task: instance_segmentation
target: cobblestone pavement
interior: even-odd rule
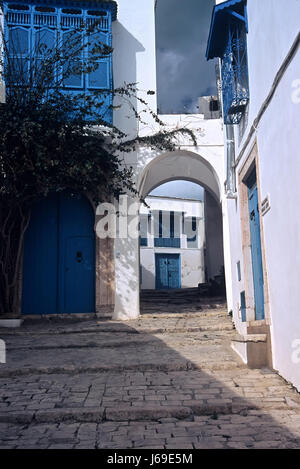
[[[0,364],[0,448],[183,448],[300,448],[300,395],[275,372],[267,369],[249,370],[230,348],[230,342],[235,334],[230,318],[222,308],[197,310],[191,306],[190,312],[185,308],[183,313],[172,313],[172,306],[169,313],[154,314],[153,306],[137,320],[124,323],[95,318],[33,321],[27,320],[19,330],[0,329],[0,338],[5,340],[7,348],[7,364]]]

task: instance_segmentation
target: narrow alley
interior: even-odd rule
[[[23,327],[16,331],[1,329],[0,335],[7,345],[7,364],[0,367],[1,400],[0,407],[0,432],[1,448],[187,448],[297,448],[300,443],[300,395],[275,372],[268,369],[248,369],[229,346],[237,334],[221,299],[180,301],[180,297],[173,301],[157,297],[157,311],[147,295],[142,303],[142,317],[125,323],[102,317],[25,320]]]

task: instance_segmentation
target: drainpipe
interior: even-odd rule
[[[234,129],[233,125],[225,125],[226,143],[226,156],[227,172],[226,176],[225,187],[226,197],[229,199],[236,199],[237,197],[236,191],[235,170],[235,148]],[[221,105],[221,109],[223,110],[223,105],[222,82],[222,72],[221,74],[222,66],[220,58],[215,68],[216,78],[216,82],[218,94],[218,98]],[[221,116],[222,118],[222,111]]]
[[[226,197],[229,199],[236,199],[237,197],[236,189],[235,170],[235,148],[234,129],[233,125],[226,125],[226,150],[227,158],[226,156],[227,164],[227,177],[225,185],[226,193]]]

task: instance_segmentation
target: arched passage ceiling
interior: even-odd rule
[[[217,175],[211,165],[203,158],[199,155],[189,152],[175,152],[157,157],[149,163],[142,174],[138,188],[141,197],[145,197],[154,189],[164,183],[173,180],[188,180],[199,184],[211,193],[218,202],[220,201],[220,189]]]

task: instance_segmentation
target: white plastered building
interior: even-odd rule
[[[297,214],[300,201],[299,179],[300,169],[299,147],[300,97],[299,65],[300,61],[299,43],[300,5],[297,0],[286,2],[271,0],[259,0],[218,2],[213,13],[207,52],[207,58],[219,57],[222,70],[224,119],[227,123],[224,128],[225,142],[225,164],[227,168],[226,184],[227,198],[222,207],[229,224],[229,243],[225,248],[229,252],[230,264],[227,269],[228,308],[233,311],[234,322],[241,338],[232,345],[246,363],[252,366],[273,366],[285,378],[300,390],[300,324],[299,315],[300,293],[299,287],[300,245],[300,223]],[[238,80],[240,87],[231,100],[233,67],[241,73]],[[242,78],[245,62],[248,69],[247,93],[244,79]],[[235,52],[239,46],[240,57],[246,57],[246,61],[238,63]],[[232,42],[230,47],[228,36]]]
[[[220,119],[205,119],[203,114],[193,115],[160,115],[161,120],[165,123],[165,128],[171,130],[181,127],[192,129],[196,137],[197,143],[196,147],[188,137],[179,137],[178,142],[178,149],[174,152],[155,151],[141,146],[137,151],[124,155],[124,163],[133,167],[136,186],[140,196],[144,198],[154,189],[163,183],[174,180],[186,180],[197,183],[204,187],[208,195],[208,203],[216,213],[219,221],[217,232],[220,253],[223,258],[223,238],[228,236],[227,222],[222,213],[222,206],[225,200],[223,188],[224,172],[223,127]],[[117,88],[124,83],[138,83],[142,98],[146,98],[153,112],[157,110],[156,94],[146,96],[146,90],[156,91],[155,21],[155,1],[149,0],[144,2],[120,0],[118,4],[118,19],[113,25],[113,44],[114,52],[113,59],[114,83]],[[114,246],[114,318],[124,320],[132,319],[140,315],[140,278],[139,239],[125,238],[116,238]],[[128,119],[129,109],[124,105],[114,114],[114,123],[130,135],[149,135],[159,130],[159,125],[154,122],[150,115],[143,117],[144,124],[137,123],[134,119]],[[207,261],[211,266],[210,276],[218,274],[221,267],[213,265],[213,261]],[[137,213],[133,213],[127,222],[132,223]],[[143,106],[137,101],[137,110],[142,112]],[[136,203],[136,199],[131,199],[128,205]],[[221,228],[225,225],[224,236]],[[213,246],[209,249],[213,252]]]
[[[233,312],[233,319],[241,338],[232,345],[249,366],[274,366],[284,378],[290,381],[300,390],[300,332],[299,309],[300,221],[297,215],[300,202],[299,179],[300,168],[299,149],[300,91],[299,64],[299,30],[300,0],[281,1],[277,0],[229,0],[225,2],[218,1],[213,14],[207,57],[222,59],[222,69],[225,127],[222,119],[205,119],[204,114],[159,116],[168,130],[182,127],[194,130],[196,145],[187,137],[179,137],[175,152],[154,150],[142,145],[130,154],[120,155],[124,164],[133,168],[135,185],[140,197],[145,198],[159,185],[174,180],[186,180],[200,184],[206,190],[205,217],[210,227],[206,229],[206,266],[209,278],[219,273],[220,259],[224,257],[228,310]],[[81,312],[92,312],[113,308],[113,319],[126,320],[137,318],[140,313],[140,254],[139,237],[124,236],[113,239],[100,239],[92,232],[101,217],[88,206],[86,202],[82,202],[82,209],[89,221],[89,237],[91,244],[91,281],[88,287],[92,305]],[[127,83],[138,83],[140,97],[147,101],[152,112],[157,110],[156,94],[148,94],[147,90],[156,91],[155,22],[155,0],[119,0],[102,2],[112,23],[112,30],[106,33],[113,46],[112,62],[114,87],[118,88]],[[161,126],[148,114],[144,113],[144,105],[135,99],[132,103],[142,116],[143,123],[133,118],[129,103],[115,101],[113,123],[130,137],[150,135],[158,131]],[[129,196],[128,207],[119,206],[119,214],[129,214],[128,225],[139,219],[140,206],[138,197]],[[24,18],[45,15],[32,9],[31,1],[23,17],[14,8],[13,2],[8,13],[14,29],[20,17]],[[81,263],[83,250],[73,245],[72,249],[80,255],[71,259],[76,268]],[[85,239],[86,233],[81,231],[84,222],[73,232],[74,238]],[[28,290],[27,297],[33,299],[31,276],[27,275]],[[45,277],[46,297],[51,297],[47,276]],[[80,2],[79,9],[86,10],[86,5],[100,2]],[[44,273],[51,257],[38,272]],[[32,264],[32,253],[29,249],[28,264]],[[72,283],[69,296],[73,299],[74,287]],[[36,263],[42,258],[36,249]],[[47,18],[52,21],[52,5]],[[245,56],[248,74],[245,82]],[[229,37],[228,24],[234,25]],[[235,52],[238,48],[242,53],[238,59]],[[232,95],[233,83],[238,86]],[[27,23],[20,28],[25,32]],[[219,253],[215,257],[216,245]]]
[[[164,196],[162,197],[150,195],[146,199],[147,206],[142,205],[140,212],[140,279],[141,289],[161,289],[194,288],[205,281],[205,236],[204,203],[199,200],[183,199]]]

